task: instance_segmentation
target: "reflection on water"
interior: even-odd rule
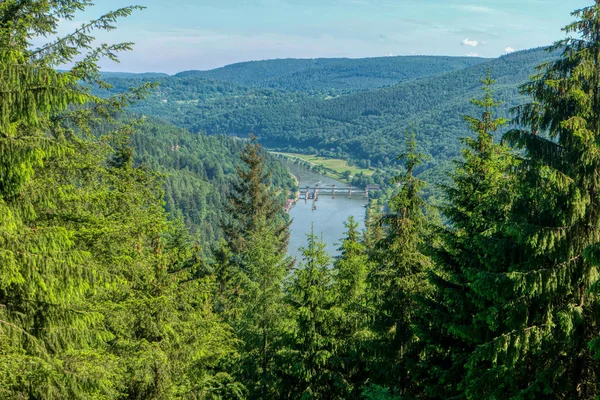
[[[299,248],[306,245],[306,235],[310,232],[313,222],[316,235],[322,237],[327,246],[327,251],[333,256],[337,255],[340,241],[344,236],[345,229],[344,222],[352,215],[360,223],[360,229],[364,229],[365,210],[364,206],[368,200],[361,195],[349,197],[348,194],[337,194],[332,197],[331,186],[334,185],[338,188],[348,187],[348,184],[315,173],[290,162],[289,168],[299,181],[299,187],[303,188],[307,186],[313,187],[318,184],[320,188],[318,201],[300,199],[296,205],[290,210],[290,215],[293,219],[291,230],[289,251],[290,255],[301,258]]]

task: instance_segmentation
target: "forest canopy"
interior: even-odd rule
[[[92,5],[87,0],[5,0],[0,2],[0,399],[80,399],[592,399],[600,397],[600,306],[598,302],[600,250],[600,2],[572,13],[575,21],[564,29],[568,37],[545,50],[533,50],[494,60],[444,60],[441,70],[467,64],[468,74],[428,69],[419,77],[409,64],[402,84],[368,91],[340,88],[338,99],[317,99],[322,94],[304,93],[277,84],[278,64],[237,66],[255,71],[236,80],[263,75],[262,85],[248,86],[193,77],[107,76],[99,72],[98,61],[131,49],[131,44],[96,44],[93,32],[114,29],[118,20],[142,9],[128,6],[101,16],[72,33],[54,40],[59,24]],[[399,167],[385,194],[369,203],[365,231],[350,217],[337,257],[330,256],[313,228],[297,260],[289,256],[290,217],[284,210],[285,199],[296,184],[285,168],[267,154],[261,143],[284,143],[275,120],[314,127],[293,145],[324,147],[331,128],[350,127],[339,147],[355,157],[393,157]],[[190,125],[250,117],[258,102],[262,110],[275,110],[261,131],[247,140],[225,136],[205,136],[138,113],[189,85],[189,99],[166,99],[171,112],[160,116],[184,126],[180,119],[187,111]],[[454,154],[456,158],[439,204],[426,202],[427,183],[420,176],[430,158]],[[242,93],[257,103],[237,103],[227,93]],[[538,62],[535,74],[516,87],[518,79]],[[323,62],[325,75],[337,70],[337,62]],[[314,71],[298,62],[299,75]],[[515,105],[513,121],[503,107]],[[364,153],[351,147],[365,139]],[[148,78],[163,81],[160,90]],[[365,115],[366,104],[378,105]],[[434,151],[437,142],[449,149]]]

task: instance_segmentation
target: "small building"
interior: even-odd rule
[[[379,191],[380,189],[380,185],[367,185],[366,187],[366,191]]]

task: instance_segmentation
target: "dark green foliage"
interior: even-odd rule
[[[185,233],[165,218],[161,178],[154,173],[134,165],[129,140],[134,125],[117,125],[109,117],[143,94],[148,85],[108,100],[95,99],[79,81],[101,85],[96,62],[102,55],[113,59],[115,52],[129,48],[129,44],[91,46],[93,39],[89,34],[93,29],[111,29],[115,19],[130,14],[136,7],[119,9],[85,25],[75,33],[34,50],[28,40],[54,35],[60,19],[73,19],[73,13],[88,7],[88,1],[6,1],[0,2],[0,220],[0,398],[61,399],[169,398],[227,396],[239,391],[236,383],[221,367],[234,351],[231,331],[207,306],[213,279],[200,273],[204,267],[197,257],[198,249],[190,245]],[[78,59],[71,71],[56,72],[54,66]]]
[[[285,309],[283,299],[283,284],[292,262],[286,256],[289,234],[289,216],[284,212],[282,200],[271,186],[271,171],[267,169],[264,152],[254,139],[244,147],[241,157],[242,164],[237,169],[237,179],[232,186],[227,207],[229,217],[224,226],[225,240],[217,257],[217,273],[219,305],[241,341],[241,353],[240,362],[235,369],[237,375],[246,386],[250,398],[278,398],[281,390],[275,370],[275,355],[281,342],[285,320]]]
[[[493,326],[489,326],[494,311],[484,293],[478,291],[477,282],[488,274],[503,269],[505,236],[503,230],[508,220],[515,195],[514,157],[506,145],[494,143],[494,136],[498,129],[507,123],[505,119],[494,117],[499,103],[493,99],[492,88],[493,82],[490,71],[482,82],[484,94],[482,98],[471,101],[481,109],[481,118],[469,116],[464,117],[475,137],[464,138],[463,160],[457,162],[456,170],[452,176],[454,185],[445,189],[447,203],[442,208],[451,225],[439,230],[440,245],[435,249],[435,255],[439,268],[431,272],[431,280],[436,290],[432,299],[421,299],[421,312],[422,318],[419,322],[417,332],[426,345],[425,350],[426,357],[421,366],[428,377],[422,384],[422,390],[433,398],[445,398],[462,394],[469,385],[470,371],[466,365],[469,355],[477,346],[489,340]],[[478,382],[473,379],[473,385],[478,386]]]
[[[473,399],[484,393],[497,396],[500,389],[504,398],[593,398],[598,396],[597,377],[599,365],[587,346],[597,333],[598,304],[595,293],[590,290],[598,275],[596,259],[585,257],[586,249],[595,247],[600,233],[597,172],[600,165],[598,154],[598,139],[600,135],[600,45],[600,5],[596,4],[573,14],[577,21],[564,28],[571,37],[557,43],[554,48],[561,52],[559,59],[540,66],[537,74],[521,90],[534,98],[532,102],[518,108],[516,120],[522,127],[508,133],[507,138],[525,152],[524,160],[519,170],[519,193],[509,231],[511,243],[506,246],[510,254],[510,265],[482,276],[474,286],[489,301],[494,313],[487,318],[493,333],[485,343],[478,346],[468,361],[473,384],[466,388]]]
[[[178,76],[112,74],[115,96],[95,97],[96,90],[110,88],[97,68],[98,60],[130,47],[130,43],[92,47],[94,29],[112,30],[115,21],[139,8],[123,8],[90,22],[72,34],[36,49],[29,42],[56,35],[58,23],[91,5],[87,0],[0,1],[0,397],[8,399],[390,399],[589,399],[599,397],[600,349],[599,324],[600,196],[600,3],[573,13],[578,20],[565,29],[570,36],[542,55],[537,49],[490,61],[424,57],[358,60],[284,60],[236,65],[213,71],[183,73]],[[401,174],[371,200],[365,236],[351,218],[337,258],[332,260],[312,231],[299,266],[286,256],[290,223],[282,202],[294,184],[285,167],[268,156],[256,141],[194,134],[161,122],[124,116],[122,111],[153,88],[156,77],[164,86],[137,111],[152,111],[189,128],[244,135],[255,129],[267,143],[354,158],[358,165],[380,169],[374,177],[354,176],[353,184],[385,180],[395,166],[389,155],[403,149]],[[447,223],[442,226],[432,206],[424,201],[424,180],[445,180],[422,153],[436,156],[443,169],[461,145],[449,140],[467,129],[457,123],[463,110],[469,131],[440,208]],[[506,107],[520,102],[521,96],[531,96],[530,102],[516,108],[515,126],[499,140]],[[535,61],[547,59],[517,96],[514,88]],[[466,102],[476,86],[472,76],[488,69],[481,98]],[[423,141],[408,133],[402,145],[396,132],[413,119]],[[396,86],[361,92],[396,79],[404,82]],[[65,72],[55,69],[72,61],[75,67]],[[500,100],[491,92],[495,76]],[[205,80],[202,75],[229,81]]]
[[[252,227],[245,239],[245,246],[241,257],[239,276],[241,293],[237,305],[240,315],[231,322],[242,343],[241,364],[236,368],[240,377],[248,389],[250,398],[260,399],[280,397],[280,388],[275,361],[276,354],[281,347],[282,335],[286,319],[283,297],[283,282],[289,270],[290,261],[284,258],[285,254],[281,252],[281,239],[275,235],[272,222],[261,216]]]
[[[427,282],[427,272],[431,266],[430,260],[422,253],[428,224],[425,212],[425,203],[419,195],[425,183],[413,175],[415,170],[423,161],[423,155],[417,152],[415,135],[406,133],[407,153],[398,157],[405,163],[405,173],[395,180],[401,186],[392,197],[389,204],[389,212],[382,217],[379,222],[383,227],[382,237],[373,245],[372,258],[375,265],[369,275],[370,306],[374,315],[372,327],[376,336],[373,345],[374,349],[370,368],[372,378],[378,383],[389,387],[399,394],[410,394],[414,390],[410,372],[418,356],[418,338],[414,335],[411,325],[417,314],[415,296],[427,296],[429,289]]]
[[[312,233],[308,235],[308,246],[301,249],[303,254],[303,263],[293,276],[287,290],[286,299],[292,310],[293,326],[289,335],[284,353],[284,397],[292,399],[304,399],[321,398],[342,399],[347,397],[350,388],[342,375],[334,369],[333,362],[338,342],[336,336],[335,294],[332,289],[333,273],[330,267],[330,257],[325,251],[325,244]]]
[[[332,362],[335,368],[343,378],[348,392],[345,398],[357,398],[365,381],[369,379],[369,373],[367,367],[367,352],[364,346],[372,336],[368,326],[371,318],[368,312],[368,289],[367,279],[369,272],[373,266],[368,257],[368,250],[358,229],[358,223],[351,216],[345,224],[347,231],[339,249],[340,255],[335,261],[333,267],[333,282],[332,289],[335,301],[335,309],[336,337],[338,343]]]
[[[174,76],[181,78],[201,78],[235,83],[248,86],[314,93],[335,93],[368,89],[395,84],[464,68],[484,62],[484,59],[468,57],[442,57],[412,56],[410,57],[396,57],[353,59],[286,59],[239,63],[208,71],[185,71]]]
[[[64,112],[68,107],[88,103],[94,99],[77,83],[78,78],[92,78],[97,67],[87,54],[76,65],[80,72],[57,73],[53,68],[59,63],[74,60],[91,41],[83,33],[92,28],[108,28],[116,18],[130,14],[134,8],[126,8],[103,17],[66,41],[59,40],[34,51],[29,41],[36,37],[55,34],[59,18],[69,18],[74,11],[85,7],[85,2],[71,1],[57,3],[45,1],[3,1],[0,5],[0,265],[0,392],[3,398],[23,397],[56,399],[60,398],[109,397],[117,390],[112,381],[113,375],[85,366],[93,365],[94,359],[110,361],[104,352],[90,352],[110,337],[102,325],[102,315],[87,307],[86,296],[92,283],[102,277],[85,246],[78,241],[78,225],[71,219],[74,212],[70,202],[84,199],[88,188],[74,187],[69,179],[52,182],[53,165],[88,149],[62,128]],[[107,46],[93,51],[102,56]],[[112,47],[126,49],[126,44]]]
[[[247,143],[238,139],[222,136],[208,136],[200,134],[192,134],[185,130],[154,120],[148,120],[139,126],[140,134],[133,136],[132,143],[135,149],[135,162],[165,174],[165,192],[166,210],[175,218],[181,217],[192,234],[202,243],[206,243],[204,251],[210,252],[214,246],[224,235],[219,224],[229,217],[224,206],[227,202],[227,196],[235,182],[241,153]],[[266,162],[270,170],[273,186],[285,192],[292,189],[295,183],[287,170],[277,161],[268,156]]]
[[[287,250],[287,246],[289,242],[289,217],[284,211],[284,199],[288,197],[286,192],[283,197],[273,189],[271,179],[272,171],[267,169],[264,151],[253,136],[251,143],[247,144],[241,155],[242,165],[237,168],[237,179],[234,183],[229,198],[230,203],[228,207],[230,218],[225,222],[224,227],[227,243],[235,254],[242,254],[248,250],[248,237],[252,235],[259,226],[267,222],[272,226],[272,232],[277,244],[277,250],[280,255],[284,255]]]

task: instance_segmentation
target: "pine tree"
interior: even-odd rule
[[[490,314],[493,310],[486,293],[480,293],[476,284],[483,273],[503,270],[505,266],[504,255],[506,235],[504,231],[515,196],[515,159],[507,145],[494,143],[494,134],[508,122],[502,118],[495,118],[495,109],[501,104],[494,100],[492,89],[493,81],[490,70],[482,81],[484,96],[480,99],[473,99],[472,103],[482,110],[481,118],[469,116],[464,117],[475,137],[464,138],[463,160],[457,162],[457,167],[452,176],[454,185],[445,188],[447,202],[443,207],[443,213],[448,218],[449,226],[437,230],[440,242],[433,252],[438,267],[429,274],[436,291],[432,299],[422,299],[416,333],[426,343],[425,352],[426,356],[418,369],[423,368],[419,384],[431,398],[446,398],[463,394],[472,373],[464,366],[476,346],[488,341],[494,328]]]
[[[374,314],[373,329],[377,336],[374,347],[375,353],[371,370],[376,378],[375,382],[388,386],[400,393],[406,394],[412,391],[409,365],[418,357],[418,340],[411,327],[416,314],[416,305],[415,296],[426,293],[428,289],[426,273],[431,266],[430,260],[423,252],[428,225],[425,210],[426,204],[419,195],[425,183],[414,176],[415,169],[423,162],[423,155],[418,152],[414,134],[406,133],[406,153],[398,157],[405,162],[405,172],[395,180],[400,186],[398,192],[391,197],[388,214],[382,216],[381,223],[385,229],[385,236],[375,246],[373,254],[374,268],[370,271],[369,278],[370,289],[373,297],[371,307]]]

